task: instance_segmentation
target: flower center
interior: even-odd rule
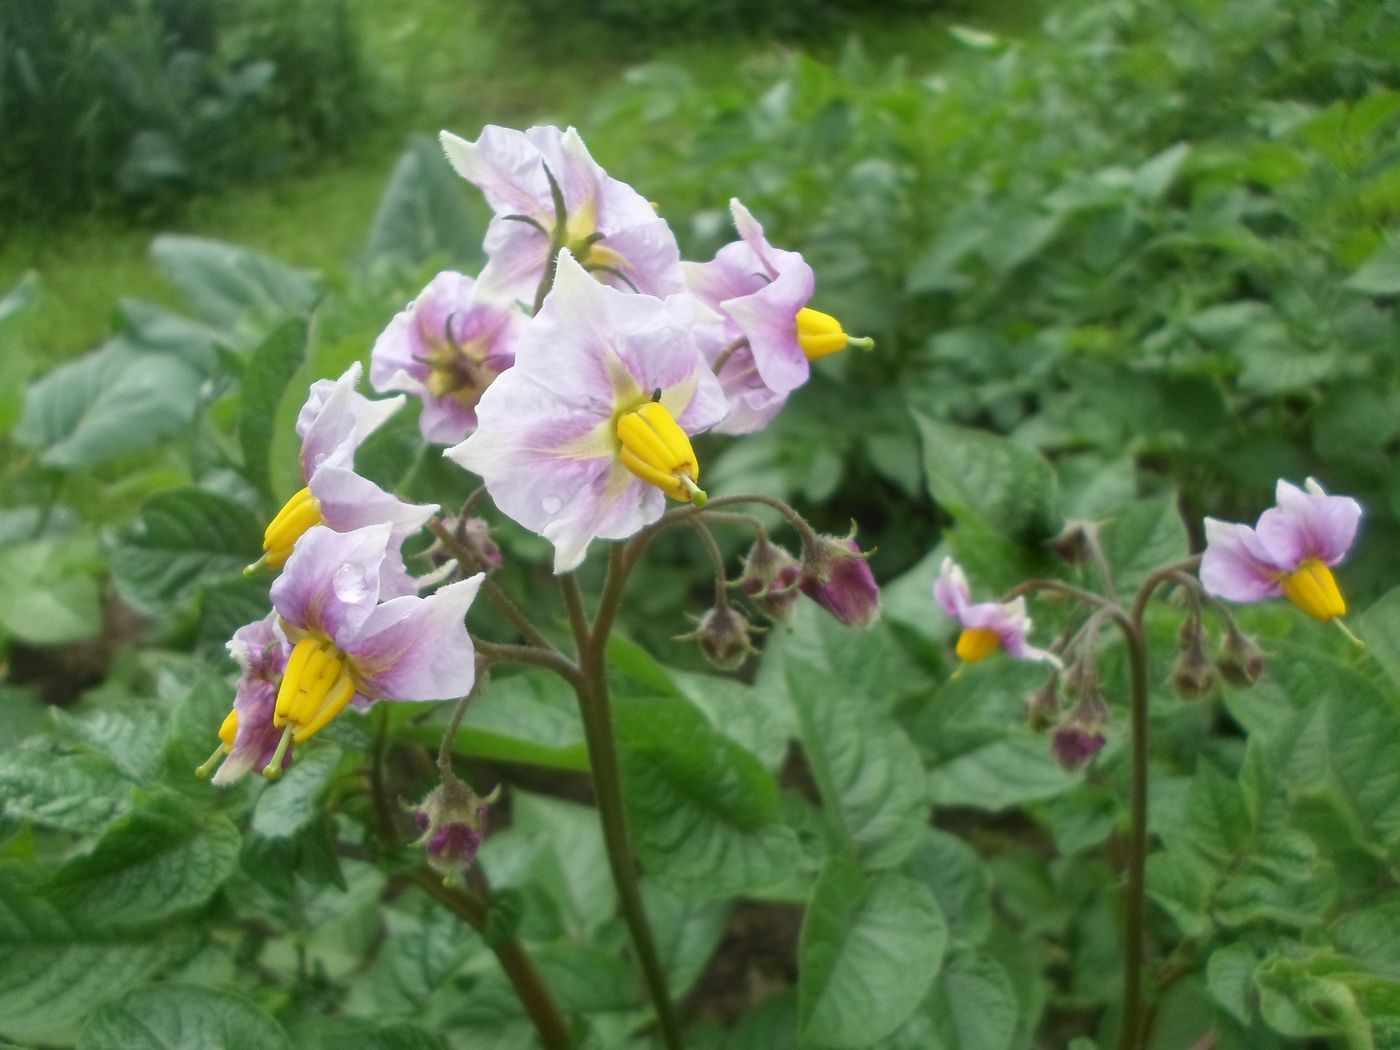
[[[321,730],[344,709],[357,691],[356,681],[345,655],[326,636],[310,635],[296,642],[291,654],[278,692],[273,723],[278,728],[290,727],[292,743],[300,744]]]
[[[688,436],[665,407],[658,401],[651,401],[619,417],[616,426],[616,435],[620,445],[619,456],[623,465],[634,475],[659,488],[673,499],[703,507],[707,501],[706,493],[698,487],[699,467]]]
[[[1280,578],[1279,582],[1286,598],[1292,602],[1309,615],[1320,621],[1327,621],[1344,615],[1348,609],[1330,570],[1320,559],[1311,558],[1302,562],[1296,570]]]
[[[320,504],[305,486],[289,499],[265,530],[263,546],[265,553],[263,561],[272,568],[281,568],[289,558],[298,539],[312,528],[323,523]]]
[[[987,628],[966,628],[961,633],[956,645],[956,656],[965,663],[974,663],[983,660],[1002,646],[997,632]]]
[[[855,338],[848,335],[834,316],[805,307],[798,311],[796,318],[797,338],[802,351],[809,360],[814,360],[843,350],[850,346],[856,346],[866,350],[874,348],[874,341],[869,338]]]

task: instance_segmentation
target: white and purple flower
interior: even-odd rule
[[[371,356],[370,379],[377,392],[403,391],[421,399],[420,430],[425,441],[451,445],[476,428],[475,406],[488,385],[514,362],[513,346],[527,317],[517,306],[491,303],[477,296],[478,286],[472,278],[452,271],[438,273],[411,305],[396,315],[376,341]]]
[[[1061,661],[1052,654],[1029,644],[1028,637],[1032,624],[1026,610],[1024,598],[1019,597],[1008,603],[985,602],[973,603],[968,582],[962,568],[949,557],[945,557],[933,587],[933,596],[941,608],[961,624],[962,630],[956,645],[956,656],[965,663],[979,662],[1000,649],[1015,659],[1047,662],[1058,667]]]
[[[356,362],[337,380],[320,380],[313,384],[295,425],[302,442],[300,462],[306,486],[291,497],[265,529],[263,563],[275,569],[286,564],[301,537],[320,524],[339,532],[349,532],[372,524],[387,523],[393,531],[388,553],[382,563],[384,597],[416,593],[418,585],[406,570],[401,549],[404,540],[424,525],[438,506],[406,504],[353,470],[354,450],[403,404],[403,396],[373,402],[356,391],[362,367]]]
[[[343,533],[319,526],[306,533],[270,591],[280,630],[292,645],[276,695],[272,722],[281,734],[278,752],[267,769],[274,776],[286,745],[302,743],[326,726],[353,700],[362,707],[379,700],[411,701],[442,700],[467,694],[475,681],[475,652],[463,619],[483,579],[481,575],[447,585],[427,597],[404,595],[380,602],[383,562],[389,557],[393,530],[389,524],[378,524]]]
[[[457,172],[481,190],[495,213],[483,243],[489,259],[479,282],[493,299],[531,303],[559,249],[568,248],[583,266],[606,284],[663,297],[683,290],[677,243],[666,222],[658,217],[652,205],[628,185],[612,178],[595,162],[575,130],[543,126],[521,131],[490,125],[471,143],[444,130],[440,137],[448,158]]]
[[[277,614],[272,613],[239,629],[226,645],[241,671],[232,709],[218,731],[221,743],[209,760],[195,772],[202,777],[218,762],[211,782],[220,786],[235,783],[254,769],[265,769],[272,762],[283,734],[273,723],[278,688],[285,670],[289,648],[277,624]],[[290,764],[291,756],[287,751],[279,760],[278,770]]]
[[[593,538],[626,538],[662,514],[666,498],[703,501],[698,468],[687,437],[718,424],[728,410],[722,390],[696,347],[692,333],[695,304],[685,295],[662,300],[647,295],[625,294],[594,281],[565,249],[560,256],[555,284],[539,313],[527,325],[516,347],[516,364],[487,389],[478,406],[478,430],[445,454],[464,468],[480,475],[498,509],[554,544],[557,574],[576,568]]]
[[[1201,583],[1209,594],[1235,602],[1250,603],[1283,596],[1320,622],[1336,619],[1346,614],[1346,605],[1330,569],[1345,557],[1355,536],[1363,510],[1353,498],[1328,495],[1314,479],[1308,478],[1303,489],[1279,479],[1276,488],[1276,506],[1262,513],[1255,527],[1205,518],[1207,544],[1200,567]]]
[[[807,307],[816,287],[813,271],[799,253],[778,249],[769,243],[760,224],[736,198],[729,205],[740,239],[721,248],[711,263],[681,263],[687,287],[701,302],[721,315],[721,323],[707,327],[698,338],[733,406],[731,416],[717,429],[726,433],[748,433],[762,428],[778,413],[790,392],[809,380],[811,360],[845,349],[849,345],[874,345],[867,340],[852,340],[833,317]]]

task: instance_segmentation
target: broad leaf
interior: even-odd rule
[[[365,251],[368,260],[390,255],[416,265],[434,257],[442,257],[455,267],[468,271],[479,261],[482,231],[466,208],[462,182],[444,160],[439,144],[426,138],[416,138],[399,158],[376,211]]]
[[[866,876],[851,861],[833,856],[817,881],[804,923],[799,951],[799,1034],[804,1043],[819,1047],[862,1048],[894,1031],[915,1011],[937,975],[948,935],[943,917],[927,887],[892,872]]]
[[[224,1050],[291,1050],[291,1044],[277,1022],[240,995],[199,986],[165,982],[132,992],[98,1010],[85,1024],[77,1050],[108,1050],[117,1046],[127,1050],[174,1050],[178,1048],[208,1047]]]
[[[270,457],[273,440],[273,431],[282,399],[287,396],[289,384],[305,362],[308,333],[307,323],[300,318],[294,318],[275,328],[252,353],[244,370],[239,408],[238,433],[245,476],[266,498],[273,499]],[[300,390],[296,396],[305,396]]]
[[[308,314],[319,294],[316,278],[303,271],[295,270],[259,252],[229,244],[191,236],[165,234],[154,239],[151,248],[153,258],[195,311],[209,323],[248,334],[261,333],[283,318]]]
[[[100,632],[103,623],[99,589],[95,574],[101,565],[92,538],[80,535],[53,540],[37,540],[0,547],[0,625],[0,632],[34,645],[55,645],[78,641]]]

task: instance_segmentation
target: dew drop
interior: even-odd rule
[[[542,502],[544,513],[552,515],[557,514],[562,508],[562,500],[555,495],[545,496]]]

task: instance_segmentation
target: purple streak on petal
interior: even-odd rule
[[[342,534],[320,525],[310,530],[298,542],[283,571],[271,588],[271,599],[286,628],[323,633],[343,650],[345,641],[354,637],[379,600],[380,572],[393,529],[385,522]]]
[[[1362,513],[1360,505],[1352,498],[1310,493],[1280,479],[1276,491],[1276,507],[1264,512],[1256,526],[1259,539],[1278,565],[1292,570],[1305,560],[1316,558],[1332,566],[1345,556],[1354,539]]]
[[[356,638],[345,649],[367,694],[386,699],[412,701],[447,699],[468,694],[475,680],[475,650],[465,625],[465,616],[485,576],[480,574],[444,587],[426,598],[411,596],[398,597],[378,605],[364,622]]]
[[[238,728],[230,751],[213,776],[212,783],[221,786],[236,782],[252,770],[263,768],[272,758],[282,734],[272,723],[277,693],[289,653],[285,638],[277,625],[276,611],[266,617],[240,628],[226,646],[239,665],[241,671],[233,707],[238,717]]]
[[[278,625],[278,614],[273,611],[262,619],[254,621],[238,629],[231,638],[226,647],[244,675],[267,680],[274,680],[280,678],[286,659],[286,640]]]
[[[1236,602],[1254,602],[1281,595],[1282,590],[1278,582],[1279,575],[1291,571],[1291,567],[1278,564],[1254,530],[1242,524],[1224,522],[1207,517],[1204,522],[1207,543],[1199,571],[1201,582],[1207,593]]]
[[[661,298],[684,291],[685,284],[680,265],[680,250],[674,235],[666,221],[654,216],[649,220],[624,227],[608,234],[600,244],[600,248],[617,253],[624,261],[621,271],[631,283],[631,287],[609,274],[599,272],[595,275],[604,283],[621,291],[636,291]]]
[[[949,616],[962,621],[963,613],[971,604],[971,592],[964,571],[951,557],[945,557],[940,565],[939,573],[933,585],[933,594],[937,603]]]
[[[681,266],[686,288],[708,307],[718,310],[724,301],[744,297],[760,290],[768,284],[763,264],[744,241],[736,241],[723,246],[710,263],[683,262]]]

